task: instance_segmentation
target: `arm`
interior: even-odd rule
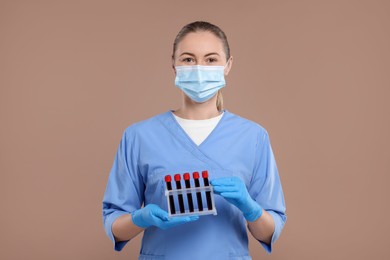
[[[112,225],[112,231],[115,238],[115,241],[119,242],[120,241],[127,241],[133,238],[143,231],[144,229],[135,225],[132,220],[132,218],[131,214],[124,214],[116,219]]]
[[[272,217],[267,211],[263,210],[261,217],[256,220],[252,222],[248,221],[248,227],[250,231],[254,238],[267,244],[270,245],[271,243],[273,232],[274,234],[275,225],[274,221]]]
[[[134,237],[143,230],[135,227],[131,219],[130,213],[142,207],[144,196],[144,185],[143,180],[138,168],[137,148],[131,127],[124,132],[118,148],[117,152],[108,180],[103,200],[103,221],[106,233],[112,242],[116,251],[120,251],[126,244],[129,239]],[[124,234],[128,232],[130,234]]]
[[[243,181],[237,177],[222,178],[211,181],[215,192],[240,209],[248,223],[248,227],[252,235],[261,243],[269,254],[272,250],[272,245],[279,237],[286,220],[285,211],[285,203],[280,181],[275,161],[269,141],[268,135],[266,132],[258,142],[256,152],[256,161],[254,169],[253,177],[248,189]]]
[[[248,223],[248,227],[251,233],[262,245],[268,253],[271,253],[273,245],[279,237],[286,221],[286,216],[285,214],[286,208],[281,184],[276,163],[269,139],[268,133],[266,131],[259,135],[256,151],[256,160],[252,179],[248,189],[249,194],[257,204],[261,205],[266,213],[260,218],[252,223]],[[263,235],[268,233],[267,240]]]
[[[167,212],[163,210],[155,204],[149,204],[143,207],[145,185],[138,167],[137,148],[131,133],[131,131],[125,131],[112,167],[103,200],[103,220],[106,233],[114,245],[115,250],[120,251],[130,239],[134,237],[145,229],[151,226],[155,226],[162,229],[166,229],[181,224],[192,221],[197,220],[198,216],[169,218]]]

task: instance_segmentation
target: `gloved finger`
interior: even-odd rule
[[[151,213],[153,216],[158,218],[164,221],[167,221],[169,219],[168,214],[168,213],[156,205],[155,206],[151,211]]]
[[[211,181],[211,185],[216,186],[233,186],[237,183],[236,178],[232,177],[222,177],[224,178],[220,178],[212,180]]]
[[[189,216],[185,217],[177,217],[171,218],[168,220],[163,222],[161,228],[164,229],[170,228],[179,225],[184,224],[190,222],[195,221],[199,219],[199,216]]]
[[[213,186],[213,189],[215,193],[220,194],[222,192],[234,192],[239,191],[239,188],[236,186]]]
[[[222,192],[220,195],[225,198],[228,199],[236,199],[241,198],[242,194],[241,196],[241,193],[237,192]]]
[[[168,222],[173,223],[184,223],[194,221],[199,219],[199,216],[198,215],[194,215],[194,216],[177,217],[173,217],[168,220]]]

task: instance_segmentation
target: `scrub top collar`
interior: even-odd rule
[[[207,149],[205,149],[205,144],[206,146],[208,140],[212,138],[215,134],[223,125],[230,113],[226,110],[223,110],[223,115],[218,124],[205,140],[198,146],[184,130],[177,121],[174,117],[172,110],[167,111],[169,112],[163,113],[159,120],[163,124],[176,140],[180,142],[184,146],[182,147],[186,149],[193,154],[193,155],[200,160],[216,169],[224,169],[224,167],[211,158],[206,154]]]
[[[191,144],[191,146],[195,146],[198,149],[204,145],[209,139],[213,137],[213,134],[221,127],[221,123],[222,125],[225,117],[226,119],[227,110],[222,110],[221,115],[222,113],[222,116],[218,123],[215,127],[211,132],[201,144],[197,145],[192,139],[185,131],[180,125],[175,118],[175,115],[173,114],[174,110],[170,110],[167,112],[169,115],[170,119],[174,121],[175,125],[179,130],[180,131],[182,136],[187,140],[187,142]]]

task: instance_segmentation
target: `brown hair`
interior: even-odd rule
[[[224,32],[217,26],[208,22],[202,21],[198,21],[187,24],[179,31],[174,41],[173,46],[172,61],[175,57],[175,51],[176,53],[178,43],[189,33],[194,33],[200,31],[205,31],[213,33],[214,35],[222,41],[226,57],[226,61],[228,61],[230,57],[230,49],[227,38]],[[219,90],[217,94],[217,100],[216,105],[218,110],[221,111],[223,108],[223,99],[221,90]]]

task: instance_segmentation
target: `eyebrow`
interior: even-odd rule
[[[196,56],[192,53],[188,52],[182,52],[184,53],[180,54],[180,57],[184,55],[188,55],[194,57]],[[210,53],[209,53],[204,56],[207,57],[212,55],[216,55],[220,56],[218,53],[214,52]]]

